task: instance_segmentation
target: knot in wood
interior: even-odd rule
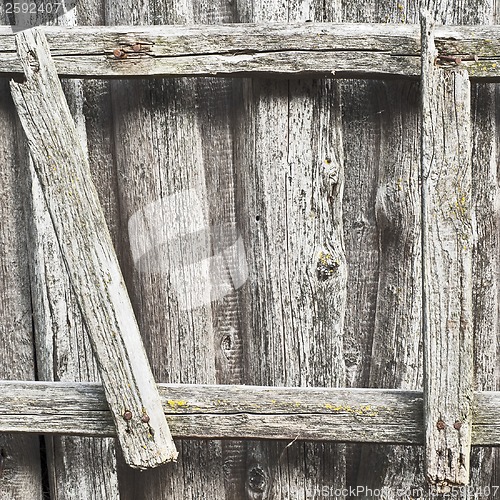
[[[321,251],[318,257],[318,260],[316,268],[316,272],[318,280],[324,281],[331,277],[339,267],[340,265],[339,261],[333,257],[329,252]]]
[[[248,482],[248,486],[251,491],[261,493],[265,492],[268,481],[267,476],[263,469],[259,466],[255,466],[249,471]]]

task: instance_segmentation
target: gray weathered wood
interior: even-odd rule
[[[420,444],[424,443],[423,410],[423,392],[382,389],[292,388],[260,386],[167,384],[157,384],[163,407],[175,436],[185,438],[299,439],[304,440]],[[22,432],[68,434],[91,436],[115,436],[116,432],[101,384],[91,383],[1,381],[0,386],[0,409],[3,416],[0,422],[0,432]],[[472,428],[472,444],[477,445],[500,446],[500,392],[475,392],[474,418]]]
[[[19,162],[26,164],[26,168],[21,169],[23,177],[29,178],[31,183],[25,197],[28,230],[28,249],[30,256],[31,291],[38,380],[51,381],[100,381],[97,367],[86,329],[65,268],[52,224],[38,179],[34,171],[25,139],[18,142]],[[51,500],[78,500],[82,498],[92,498],[96,500],[119,500],[119,493],[115,451],[115,439],[59,435],[45,435],[44,439],[47,452],[47,464]],[[83,88],[102,88],[108,82],[100,81],[84,81],[74,79],[63,81],[62,85],[83,147],[87,148],[86,121],[83,113],[85,100],[90,96],[84,94]],[[109,133],[103,125],[94,123],[107,111],[105,106],[94,106],[88,129],[92,131],[87,145],[93,150],[99,147],[99,135]],[[112,165],[112,159],[104,157],[105,151],[100,151],[99,173],[96,177],[100,181],[96,186],[101,196],[113,188],[113,183],[109,181],[106,172]],[[57,23],[70,25],[82,20],[82,10],[73,10],[57,18]],[[40,12],[36,21],[42,23],[52,21]],[[94,154],[89,158],[91,166],[95,168]],[[84,7],[92,9],[87,1]],[[90,98],[87,106],[94,102]]]
[[[43,34],[35,30],[18,33],[18,49],[28,80],[22,84],[11,83],[11,89],[30,148],[66,266],[91,338],[92,345],[99,363],[100,373],[117,428],[119,440],[127,463],[139,469],[154,466],[176,458],[177,454],[161,409],[159,398],[109,234],[90,175],[87,157],[82,147],[66,102]]]
[[[350,383],[356,387],[375,387],[416,389],[418,367],[419,303],[410,292],[411,287],[418,294],[420,262],[414,260],[421,244],[417,239],[419,201],[418,176],[419,154],[418,133],[415,128],[418,123],[418,85],[408,81],[357,81],[342,81],[343,128],[346,165],[346,184],[345,217],[347,260],[349,268],[348,301],[345,336],[348,343],[345,351]],[[421,447],[378,445],[369,444],[364,446],[350,445],[347,460],[351,465],[348,472],[354,484],[382,490],[388,500],[396,500],[398,488],[425,484],[418,459]],[[414,3],[382,2],[376,5],[369,0],[353,0],[344,12],[343,20],[349,22],[412,23],[411,13]]]
[[[113,110],[113,151],[118,183],[121,228],[119,243],[122,249],[122,267],[155,377],[158,382],[213,384],[218,382],[216,372],[216,355],[227,343],[216,343],[216,330],[221,314],[207,298],[212,286],[210,266],[200,260],[209,258],[220,245],[211,229],[220,222],[210,208],[210,199],[219,195],[212,179],[228,175],[226,168],[231,167],[232,152],[227,150],[229,139],[223,133],[230,116],[221,116],[231,96],[223,94],[222,88],[231,82],[220,81],[214,84],[214,89],[200,92],[196,79],[111,81],[111,94]],[[135,500],[138,496],[147,500],[178,498],[203,498],[207,500],[217,500],[225,496],[225,473],[227,469],[220,442],[184,440],[178,444],[183,461],[179,465],[142,472],[119,469],[122,500]],[[218,23],[219,6],[198,1],[181,0],[174,9],[170,0],[144,1],[138,10],[134,0],[105,0],[104,5],[107,24],[149,24],[153,22],[182,24],[192,22],[197,5],[202,11],[209,8]],[[149,203],[165,203],[164,209],[144,232],[134,231],[133,220]],[[130,257],[130,251],[142,238],[150,241],[149,251],[139,262]],[[190,208],[182,210],[184,203],[168,205],[169,200],[185,200],[190,192],[193,196]],[[215,126],[222,130],[211,135],[210,127]],[[216,114],[217,121],[207,117],[208,113]],[[177,232],[179,238],[171,238],[172,232]]]
[[[473,262],[474,294],[474,330],[475,342],[474,347],[475,389],[480,391],[497,390],[499,359],[497,355],[500,323],[498,303],[499,289],[498,277],[500,249],[500,193],[497,169],[497,158],[496,137],[498,133],[496,113],[498,109],[497,92],[494,85],[486,84],[473,89],[473,108],[478,110],[474,113],[473,162],[473,193],[477,224],[477,242],[474,249]],[[471,485],[475,485],[479,488],[500,483],[491,477],[493,470],[494,448],[473,449],[471,456]]]
[[[345,385],[345,368],[343,352],[343,331],[346,295],[347,264],[345,259],[343,221],[344,159],[341,128],[340,94],[337,82],[304,80],[284,81],[254,79],[243,84],[242,104],[236,104],[236,140],[237,206],[249,263],[249,279],[241,294],[242,335],[246,342],[244,369],[246,384],[335,387]],[[294,489],[297,496],[307,496],[307,490],[319,484],[334,484],[341,488],[346,483],[345,446],[291,445],[249,442],[247,464],[245,497],[257,500],[287,498]],[[304,20],[304,12],[297,2],[259,3],[240,1],[239,10],[246,6],[250,13],[239,20],[261,23]],[[315,8],[312,19],[340,19],[340,2],[329,2]]]
[[[431,484],[436,486],[439,491],[449,491],[450,486],[468,484],[472,421],[473,370],[472,264],[475,224],[471,199],[472,177],[471,143],[470,86],[467,70],[444,70],[435,65],[436,50],[434,44],[431,22],[428,15],[422,15],[422,132],[423,274],[424,403],[426,434],[426,475]]]
[[[415,132],[419,127],[418,88],[413,82],[381,82],[377,87],[381,134],[379,150],[377,198],[375,203],[379,243],[379,276],[375,320],[371,355],[369,387],[422,390],[421,300],[414,299],[421,296],[421,248],[420,215],[421,211],[419,179],[420,175],[419,142]],[[366,446],[363,450],[359,473],[357,479],[358,483],[374,489],[385,489],[393,493],[399,488],[425,486],[425,479],[419,470],[419,463],[422,453],[419,447]]]
[[[358,390],[207,385],[159,384],[164,409],[179,437],[229,437],[279,439],[305,439],[350,441],[421,442],[423,438],[421,414],[422,393],[385,390]],[[112,420],[100,385],[89,383],[39,383],[1,382],[1,408],[3,416],[0,430],[52,433],[74,433],[86,435],[115,435]],[[215,424],[213,431],[208,426]]]
[[[344,90],[344,134],[346,146],[346,186],[349,201],[346,205],[346,232],[351,290],[347,318],[354,318],[346,323],[355,335],[354,347],[363,352],[370,349],[370,334],[374,334],[373,354],[377,364],[386,362],[387,372],[380,368],[375,369],[370,378],[358,379],[359,386],[378,386],[378,382],[388,384],[393,373],[398,384],[411,383],[411,373],[423,376],[415,363],[417,345],[408,343],[402,358],[393,358],[393,342],[406,342],[409,332],[384,342],[385,331],[382,325],[380,340],[368,313],[372,289],[372,269],[378,270],[378,252],[369,237],[372,229],[370,216],[375,204],[371,197],[376,181],[371,176],[373,171],[400,169],[400,162],[407,164],[419,162],[419,133],[414,122],[417,116],[418,85],[404,82],[346,82],[342,83]],[[477,212],[477,222],[485,228],[482,257],[474,259],[477,301],[482,303],[477,311],[479,321],[475,331],[475,353],[480,380],[495,384],[489,366],[495,366],[494,352],[498,344],[497,327],[494,317],[497,307],[485,308],[493,300],[497,304],[495,289],[498,285],[497,272],[492,273],[498,252],[489,246],[498,236],[495,226],[495,213],[486,206],[499,206],[490,186],[499,185],[496,176],[496,159],[488,166],[485,155],[496,156],[495,131],[492,127],[498,107],[494,98],[490,102],[485,96],[495,97],[495,85],[481,83],[472,87],[478,98],[473,105],[473,116],[476,129],[473,154],[481,154],[483,165],[474,165],[474,181],[482,185],[475,195],[481,198],[482,210]],[[422,454],[418,448],[377,446],[367,445],[362,448],[371,454],[374,447],[381,450],[375,455],[363,454],[360,461],[360,475],[356,477],[357,484],[365,484],[374,488],[412,486],[424,486]],[[369,0],[357,0],[350,3],[343,20],[351,22],[419,23],[419,2],[377,2],[376,6]],[[446,24],[484,24],[497,22],[494,7],[488,0],[461,2],[426,2],[427,6],[433,5],[437,20]],[[406,252],[412,248],[403,245],[404,234],[395,232],[393,244],[380,246],[380,278],[382,283],[400,276],[406,261]],[[491,467],[487,457],[491,449],[474,446],[471,461],[471,485],[478,491],[490,484]],[[395,310],[391,302],[381,296],[377,301],[377,324],[391,323],[400,310],[405,308],[404,286],[403,295]],[[393,245],[396,249],[400,243],[405,252],[390,264],[385,257]],[[439,37],[442,29],[454,29],[447,26],[436,26],[438,50],[443,51]],[[362,370],[370,366],[370,357],[360,360],[359,366]],[[468,26],[464,30],[480,33],[484,27]],[[414,307],[420,301],[411,299],[406,307]],[[388,490],[387,498],[392,500],[399,497]],[[487,180],[480,172],[488,169],[490,173]],[[377,294],[384,294],[384,288],[379,285]],[[358,259],[362,259],[359,275],[357,271]],[[405,379],[398,378],[402,372],[406,373]],[[405,387],[410,390],[421,387]],[[486,390],[479,385],[477,390]],[[390,196],[387,203],[392,206]]]
[[[27,261],[26,230],[22,204],[22,172],[18,167],[15,151],[16,125],[15,110],[9,97],[7,81],[0,82],[0,275],[0,379],[22,380],[35,378],[35,366],[30,297],[29,275]],[[38,499],[42,497],[42,480],[38,437],[4,434],[0,432],[0,499],[28,498]]]
[[[236,131],[234,127],[234,115],[242,83],[241,80],[206,78],[184,83],[188,87],[191,83],[196,94],[196,117],[200,125],[199,132],[202,143],[207,145],[203,148],[204,169],[207,186],[208,208],[212,222],[222,229],[214,234],[214,254],[226,251],[225,261],[220,269],[220,279],[230,284],[233,276],[239,276],[242,270],[244,246],[239,227],[236,184],[237,180],[234,150]],[[211,305],[214,336],[214,348],[216,375],[216,382],[220,384],[242,384],[244,380],[244,338],[241,326],[241,312],[240,291],[243,279],[225,295],[213,301]],[[225,439],[220,444],[223,467],[224,493],[218,494],[227,499],[244,498],[245,491],[248,442]],[[236,16],[235,9],[231,8],[230,1],[209,2],[203,3],[198,0],[192,0],[193,7],[200,6],[193,14],[191,21],[205,24],[234,22]],[[242,244],[239,252],[226,252],[236,242]]]
[[[31,190],[26,196],[29,232],[29,239],[33,317],[35,332],[38,375],[39,380],[74,381],[99,381],[99,377],[84,323],[70,284],[40,185],[30,161],[29,171],[23,170],[31,180]],[[119,498],[116,472],[115,443],[110,439],[100,440],[70,436],[46,436],[51,494],[54,499],[76,499],[86,497],[113,499]]]
[[[58,73],[68,77],[118,78],[140,76],[211,76],[268,74],[272,75],[345,77],[414,78],[420,76],[420,33],[417,25],[305,23],[264,23],[260,25],[245,24],[188,26],[112,27],[75,27],[70,29],[59,27],[43,28],[50,44]],[[467,68],[472,79],[500,81],[500,55],[499,28],[495,26],[466,27],[444,26],[436,29],[436,44],[440,55],[461,57],[461,65]],[[7,27],[0,30],[0,74],[22,73],[21,63],[15,52],[14,34]],[[442,64],[451,65],[456,63],[442,60]]]

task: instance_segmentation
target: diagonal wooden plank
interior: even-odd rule
[[[176,459],[177,453],[164,415],[137,324],[89,169],[88,160],[80,142],[43,33],[35,29],[17,34],[18,51],[27,79],[25,83],[11,83],[12,94],[23,126],[69,276],[90,335],[91,342],[98,361],[100,374],[126,462],[133,467],[143,469]]]
[[[472,267],[472,255],[475,225],[471,201],[472,163],[470,96],[470,83],[467,71],[462,69],[444,70],[436,65],[436,51],[429,16],[422,14],[422,143],[423,277],[424,401],[426,460],[426,473],[428,481],[440,492],[447,492],[454,486],[468,484],[472,422],[473,374]]]

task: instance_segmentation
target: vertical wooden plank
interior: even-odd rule
[[[38,376],[40,380],[59,381],[99,381],[100,379],[86,329],[65,269],[40,185],[31,165],[27,145],[23,140],[19,140],[19,161],[24,164],[23,171],[29,180],[25,199],[28,223],[28,247],[30,254],[30,269]],[[63,498],[67,500],[83,498],[119,499],[114,439],[71,436],[45,436],[48,472],[52,500]],[[97,89],[106,88],[109,84],[100,81],[88,82],[71,80],[61,82],[84,149],[90,150],[90,163],[94,179],[100,179],[96,184],[111,232],[116,234],[116,216],[109,207],[114,187],[113,178],[106,174],[114,167],[107,147],[98,139],[111,133],[109,126],[102,126],[102,117],[106,112],[106,99],[95,102],[92,97]],[[83,24],[101,24],[97,5],[92,5],[87,2],[65,12],[55,19],[42,12],[37,13],[36,19],[31,18],[30,23],[72,26],[84,20]],[[84,103],[93,111],[84,117]],[[88,142],[86,127],[90,133]]]
[[[347,271],[344,252],[342,211],[343,179],[343,154],[338,84],[334,82],[253,79],[244,83],[243,106],[237,110],[237,154],[238,216],[243,228],[249,266],[249,282],[242,290],[243,327],[245,346],[245,382],[268,385],[329,386],[344,385],[343,333]],[[344,447],[330,444],[251,442],[249,446],[245,497],[255,499],[284,498],[313,498],[321,493],[321,488],[342,488],[345,483]],[[280,4],[275,2],[238,2],[238,22],[338,20],[339,10],[336,2],[326,7],[321,2],[291,1]]]
[[[438,491],[447,492],[454,485],[468,484],[469,470],[473,383],[472,253],[475,227],[471,196],[472,183],[470,93],[470,84],[466,70],[444,70],[435,64],[437,54],[434,43],[429,15],[422,15],[422,149],[423,299],[424,371],[424,409],[426,432],[426,477]]]
[[[380,271],[370,370],[370,387],[418,390],[422,389],[421,278],[420,184],[419,139],[419,97],[417,84],[405,82],[384,82],[379,85],[378,98],[381,133],[379,151],[379,172],[376,205],[377,224],[379,233]],[[425,487],[425,479],[420,471],[422,452],[421,447],[368,445],[363,447],[358,478],[358,483],[373,489],[385,488],[396,496],[397,489]]]
[[[283,96],[283,82],[255,81],[245,99],[245,112],[241,114],[237,152],[241,218],[245,241],[248,245],[249,287],[243,290],[244,319],[242,324],[247,342],[245,382],[267,385],[337,386],[343,384],[342,330],[345,299],[346,266],[343,245],[341,213],[341,196],[343,185],[342,149],[339,132],[338,96],[334,87],[319,82],[297,85]],[[326,445],[275,443],[252,443],[249,448],[246,496],[250,498],[280,498],[304,494],[322,486],[342,485],[344,480],[343,456],[338,447]],[[292,95],[295,103],[288,102]]]
[[[419,161],[419,129],[415,101],[416,88],[409,84],[393,82],[356,82],[343,82],[344,136],[346,155],[346,196],[354,200],[357,193],[367,199],[352,204],[366,213],[376,204],[369,194],[378,183],[377,192],[392,178],[395,183],[400,176],[392,177],[401,162],[408,168]],[[368,340],[373,327],[373,342],[371,355],[364,358],[357,383],[379,386],[421,389],[421,346],[411,334],[387,339],[386,327],[400,315],[400,324],[410,321],[418,301],[407,300],[406,288],[396,303],[391,298],[391,292],[385,285],[394,284],[411,265],[412,247],[406,235],[387,239],[388,225],[378,223],[380,241],[389,243],[380,246],[380,275],[375,307],[375,324],[365,321],[352,329],[360,339],[360,332],[368,331]],[[495,131],[492,127],[497,108],[492,93],[496,85],[476,84],[477,99],[473,102],[474,134],[473,156],[475,177],[482,187],[472,191],[483,200],[476,206],[479,235],[482,223],[489,236],[482,246],[489,257],[478,262],[474,256],[475,301],[489,302],[496,286],[493,282],[491,292],[484,293],[482,275],[489,276],[494,272],[497,252],[486,250],[497,236],[494,227],[495,196],[490,196],[493,180],[491,173],[486,181],[489,160],[495,149]],[[364,445],[355,485],[365,485],[374,489],[401,487],[405,485],[425,488],[425,481],[421,472],[423,467],[423,452],[415,447]],[[369,0],[358,0],[344,3],[344,20],[355,22],[419,23],[419,2],[376,2]],[[364,288],[370,291],[368,279],[373,268],[370,263],[378,260],[364,257],[372,246],[367,237],[370,227],[368,222],[361,231],[352,226],[350,204],[346,202],[346,248],[348,253],[350,290],[361,290],[356,284],[364,281]],[[497,345],[497,325],[489,310],[474,303],[475,322],[484,326],[479,330],[475,327],[475,350],[478,390],[482,380],[490,380],[491,366],[496,363],[491,354],[492,347]],[[426,2],[427,6],[443,24],[489,24],[495,22],[491,2],[486,0],[461,3]],[[471,454],[471,486],[480,492],[490,485],[491,449],[474,447]],[[348,308],[346,319],[346,338],[350,338],[351,323],[371,316],[357,314],[354,305]],[[407,351],[394,358],[393,345],[397,350],[403,341]],[[401,199],[401,192],[384,192],[389,196],[388,205],[392,208],[391,196]],[[368,353],[369,342],[362,340],[360,353]],[[374,170],[379,170],[378,179],[369,177]],[[357,273],[357,262],[362,258],[361,273]],[[365,172],[365,177],[354,178],[358,171]],[[353,294],[348,304],[358,304]],[[397,259],[391,259],[398,250],[402,251]],[[349,352],[347,347],[345,360],[349,363]],[[369,381],[366,377],[367,367],[370,371]],[[387,498],[398,498],[395,492]],[[401,214],[410,215],[403,207]],[[366,299],[359,304],[369,304]],[[355,474],[354,466],[349,470]]]
[[[220,283],[215,285],[214,291],[219,297],[211,303],[214,340],[216,371],[216,382],[222,384],[243,384],[243,339],[241,323],[240,289],[247,284],[247,262],[246,251],[238,220],[235,186],[234,137],[234,119],[240,106],[242,80],[214,79],[205,78],[196,80],[197,114],[202,138],[213,146],[203,149],[203,161],[205,168],[210,224],[212,228],[212,243],[214,255],[224,252],[226,257],[218,272]],[[245,441],[222,440],[221,445],[225,492],[219,492],[219,497],[228,499],[244,498],[247,445]],[[227,1],[199,0],[193,3],[193,21],[197,23],[227,23],[235,21],[233,4]],[[236,283],[232,276],[239,276]],[[226,283],[233,285],[224,289]],[[235,247],[235,251],[227,250]]]
[[[497,390],[500,379],[499,366],[499,303],[499,284],[500,204],[498,161],[498,112],[498,92],[500,88],[498,84],[474,84],[472,88],[473,146],[473,199],[477,225],[477,241],[474,248],[473,259],[474,352],[475,390]],[[500,475],[495,476],[495,471],[500,463],[500,456],[495,449],[484,447],[474,447],[471,452],[470,481],[472,491],[483,492],[482,498],[488,498],[494,487],[500,485]],[[475,5],[472,1],[461,21],[465,24],[498,24],[498,3],[484,0]]]
[[[342,95],[346,173],[345,217],[346,221],[346,249],[349,266],[348,307],[346,314],[346,360],[349,384],[360,387],[404,387],[410,389],[421,389],[421,372],[422,358],[419,308],[420,286],[420,256],[419,136],[418,86],[408,82],[380,81],[342,81]],[[406,486],[425,486],[425,480],[421,472],[422,450],[415,447],[371,445],[349,446],[348,465],[348,485],[383,490],[389,499],[398,498],[397,490]],[[369,0],[343,1],[343,22],[413,23],[418,17],[418,4],[414,2],[380,2]]]
[[[473,86],[473,106],[474,113],[473,134],[473,175],[472,184],[473,200],[477,224],[477,241],[474,247],[473,260],[474,351],[475,390],[496,391],[498,360],[497,354],[499,333],[499,285],[498,278],[500,243],[500,198],[498,168],[498,158],[496,114],[498,109],[495,85],[486,84]],[[485,447],[473,447],[471,454],[471,486],[478,491],[486,491],[486,487],[497,485],[492,477],[494,454],[494,449]]]
[[[15,111],[9,93],[8,82],[2,81],[0,87],[0,198],[0,379],[23,380],[35,380],[34,338],[32,328],[28,260],[21,190],[24,182],[23,173],[18,167],[15,149],[16,124]],[[39,442],[38,436],[0,434],[0,499],[27,498],[42,499],[42,484]]]
[[[167,230],[157,232],[158,238],[141,261],[135,262],[130,251],[124,253],[122,263],[152,366],[158,382],[215,383],[219,380],[216,365],[217,352],[222,348],[217,338],[225,327],[220,306],[214,302],[199,299],[211,286],[209,269],[200,256],[209,258],[215,241],[212,225],[217,225],[220,212],[233,210],[229,200],[231,188],[226,177],[232,166],[232,152],[227,130],[229,118],[220,115],[231,106],[226,102],[231,98],[226,82],[200,83],[193,79],[112,82],[115,153],[118,174],[122,223],[121,240],[124,248],[131,249],[141,236],[134,229],[133,219],[150,203],[160,203],[160,219],[152,222],[158,224],[179,201],[181,207],[183,198],[193,201],[193,206],[179,212],[177,218],[168,218],[168,226],[178,231],[179,238],[170,239]],[[138,474],[120,470],[120,487],[123,498],[149,498],[153,500],[176,498],[225,498],[224,476],[229,465],[225,467],[221,442],[182,440],[178,444],[182,458],[176,466]],[[202,15],[209,22],[229,21],[230,6],[224,2],[209,3],[180,0],[155,2],[106,2],[107,24],[175,24],[199,22]],[[177,277],[183,269],[191,269],[181,281]],[[168,359],[164,353],[171,350],[178,355]],[[192,270],[202,279],[195,279]],[[220,192],[216,188],[220,177]],[[218,210],[215,199],[218,195],[219,201]],[[161,239],[169,245],[161,246]],[[194,307],[182,307],[191,303]]]
[[[380,86],[377,82],[358,80],[340,81],[343,141],[345,154],[345,184],[344,207],[346,256],[348,264],[347,299],[344,339],[344,348],[346,368],[346,384],[351,387],[367,387],[370,383],[370,369],[373,346],[375,315],[381,311],[377,298],[379,275],[379,238],[375,209],[380,163],[380,147],[383,131],[381,127]],[[341,1],[343,22],[387,22],[385,12],[389,7],[386,3],[369,0]],[[360,484],[372,484],[367,480],[381,477],[372,467],[368,471],[368,478],[362,474],[358,477],[360,463],[366,463],[361,457],[363,447],[359,445],[347,445],[347,485],[356,487]]]
[[[23,171],[19,167],[16,152],[16,120],[15,109],[11,99],[7,81],[1,81],[0,86],[0,173],[0,353],[2,361],[0,365],[0,379],[23,379],[32,380],[36,378],[36,367],[35,350],[31,317],[30,291],[26,237],[26,219],[23,210],[21,191],[24,184]],[[37,436],[28,436],[0,434],[0,499],[25,498],[41,499],[43,494],[41,467],[40,442]],[[3,2],[0,6],[1,25],[10,23]]]

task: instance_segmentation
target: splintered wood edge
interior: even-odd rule
[[[37,29],[17,33],[18,51],[27,80],[22,83],[11,82],[11,91],[29,146],[73,290],[88,329],[89,336],[97,361],[106,396],[126,463],[140,469],[152,467],[177,459],[177,451],[163,413],[161,403],[109,233],[95,187],[92,182],[87,156],[81,144],[71,115],[43,32]]]

